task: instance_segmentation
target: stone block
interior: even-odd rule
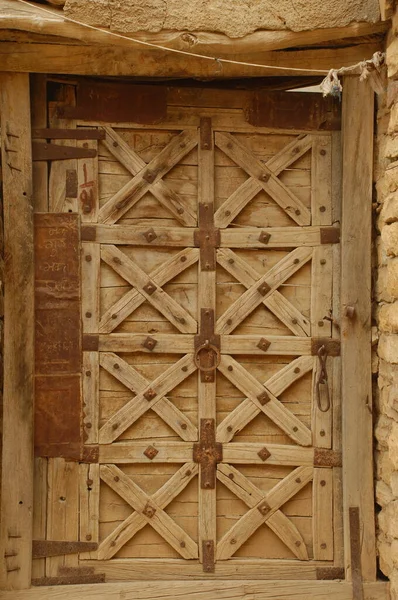
[[[393,422],[390,418],[383,414],[378,418],[375,428],[375,436],[378,442],[382,447],[389,448],[389,444],[392,426]],[[398,460],[398,448],[397,450],[397,462]],[[397,432],[397,441],[398,439],[398,430]]]
[[[388,195],[384,200],[382,205],[382,209],[380,213],[379,220],[379,226],[381,230],[384,224],[389,225],[398,221],[398,192],[393,192]]]
[[[391,421],[391,426],[389,434],[387,440],[389,457],[391,461],[394,466],[394,470],[398,470],[398,423]],[[398,511],[397,514],[397,533],[396,537],[398,538]]]
[[[394,496],[391,488],[386,483],[381,481],[377,481],[376,486],[376,502],[380,505],[378,506],[384,507],[394,500]],[[398,486],[398,480],[397,483]]]
[[[395,298],[390,294],[389,289],[387,285],[387,277],[388,273],[387,268],[387,264],[386,266],[382,266],[378,269],[376,278],[375,279],[374,290],[375,300],[378,302],[392,302]]]
[[[395,299],[398,298],[398,258],[394,258],[388,260],[386,265],[385,280],[386,293]]]
[[[386,254],[391,257],[398,256],[398,222],[395,222],[384,226],[381,231],[381,236],[384,246]]]
[[[378,347],[378,353],[380,358],[386,361],[394,364],[398,364],[398,336],[391,334],[381,334]]]
[[[384,450],[379,450],[375,452],[376,462],[376,467],[377,479],[382,481],[388,485],[390,485],[390,482],[392,474],[395,471],[393,463],[390,459],[389,452]]]
[[[398,333],[398,301],[390,304],[385,304],[380,307],[378,313],[378,322],[379,328],[381,332],[390,333]]]
[[[192,0],[183,2],[179,0],[111,0],[105,3],[98,0],[67,0],[64,9],[67,16],[87,22],[105,21],[104,25],[114,30],[126,32],[171,30],[182,31],[210,31],[223,33],[233,38],[240,37],[260,29],[301,31],[311,29],[340,27],[356,22],[376,22],[380,19],[379,0],[364,0],[352,2],[341,2],[341,0],[327,0],[314,4],[313,0],[297,0],[295,9],[292,9],[291,0],[280,0],[276,3],[271,0],[236,0],[229,2],[222,0]],[[102,3],[111,11],[106,10],[104,15],[100,15]]]

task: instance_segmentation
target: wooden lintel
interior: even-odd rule
[[[324,45],[341,40],[354,39],[372,35],[381,34],[387,31],[388,25],[384,23],[367,23],[353,23],[348,26],[336,28],[315,29],[298,32],[283,30],[274,31],[260,30],[240,38],[231,38],[224,34],[205,31],[179,32],[181,31],[136,32],[130,36],[142,42],[147,42],[187,51],[191,50],[193,43],[195,53],[203,53],[220,57],[230,54],[255,53],[320,44]],[[110,45],[132,47],[134,42],[128,39],[112,37],[101,31],[97,31],[66,21],[61,11],[55,11],[50,15],[37,7],[22,6],[11,0],[0,0],[0,29],[33,33],[38,35],[55,36],[61,41],[66,38],[70,42],[75,40],[90,44]],[[395,0],[380,0],[381,5],[392,5]]]
[[[262,77],[268,75],[275,76],[276,70],[267,66],[256,67],[223,63],[221,68],[219,63],[214,60],[158,51],[147,51],[115,46],[22,43],[2,42],[0,46],[0,68],[5,71],[47,73],[94,75],[149,77],[193,77],[219,79],[235,77]],[[378,40],[340,48],[305,49],[292,52],[287,51],[265,52],[255,56],[239,55],[239,60],[253,62],[264,65],[283,67],[287,69],[277,73],[281,75],[308,75],[307,69],[315,69],[326,74],[334,64],[338,67],[350,66],[384,48],[382,42]],[[294,72],[291,68],[300,69]]]
[[[30,587],[31,577],[32,514],[33,498],[33,448],[34,356],[34,276],[31,135],[29,85],[29,75],[2,73],[0,83],[0,100],[4,218],[4,359],[3,449],[2,464],[0,589],[16,590]],[[13,560],[6,558],[9,553],[13,553]]]

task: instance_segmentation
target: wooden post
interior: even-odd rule
[[[374,581],[376,577],[375,534],[373,480],[372,395],[371,366],[371,230],[374,105],[374,94],[368,82],[360,82],[358,77],[346,77],[344,81],[343,104],[343,171],[341,249],[342,256],[341,279],[342,400],[343,442],[343,490],[345,545],[345,563],[347,578],[351,579],[351,565],[355,558],[350,555],[350,534],[349,509],[356,506],[359,510],[361,547],[359,551],[362,576],[365,581]]]
[[[33,254],[32,177],[29,88],[29,74],[4,73],[0,75],[0,101],[4,210],[4,258],[5,262],[4,301],[5,324],[4,329],[4,398],[2,483],[1,504],[0,587],[13,590],[29,588],[31,579],[33,484],[33,408],[34,390],[33,383],[34,361],[34,294],[33,290],[34,272]]]

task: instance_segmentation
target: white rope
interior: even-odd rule
[[[325,75],[329,71],[316,69],[306,69],[294,67],[285,67],[270,65],[265,65],[232,60],[230,59],[219,58],[166,47],[161,45],[148,42],[120,34],[78,21],[69,17],[62,15],[63,20],[73,23],[92,30],[98,31],[106,35],[126,40],[134,43],[153,48],[159,49],[164,51],[197,58],[213,62],[220,67],[223,63],[257,68],[262,69],[270,69],[282,71],[296,71],[302,73],[313,73]],[[41,6],[36,5],[24,0],[18,0],[20,3],[49,14],[54,17],[56,13]]]

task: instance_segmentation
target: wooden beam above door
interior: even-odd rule
[[[0,43],[0,68],[4,71],[68,74],[147,77],[187,78],[189,77],[219,79],[235,77],[256,77],[268,75],[308,75],[308,69],[319,70],[326,73],[332,68],[338,68],[354,64],[382,49],[382,40],[377,40],[343,48],[313,48],[294,51],[265,52],[260,55],[239,55],[239,60],[253,62],[267,66],[262,67],[237,64],[222,63],[212,60],[161,51],[138,50],[115,46],[83,45],[75,45],[47,43],[22,43],[4,42]],[[282,67],[287,70],[277,71],[271,67]]]

